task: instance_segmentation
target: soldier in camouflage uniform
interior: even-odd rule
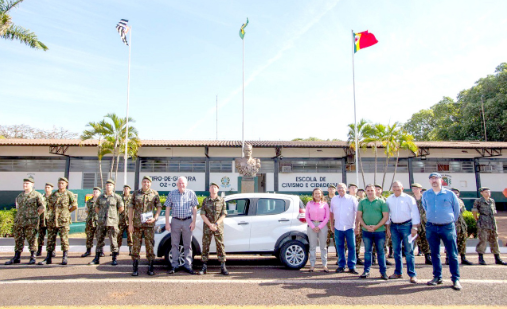
[[[356,241],[356,255],[357,265],[364,265],[364,264],[363,260],[359,258],[362,239],[362,230],[360,227],[358,234],[355,235]],[[357,196],[358,203],[366,197],[364,190],[365,189],[358,189],[356,198]]]
[[[129,255],[132,255],[132,244],[133,246],[132,238],[132,234],[128,230],[128,211],[120,212],[119,219],[118,229],[119,229],[117,242],[119,247],[118,253],[119,255],[122,244],[124,231],[127,235],[127,244],[129,248]],[[131,189],[129,185],[124,185],[122,198],[125,206],[128,207],[131,197],[130,191]]]
[[[80,256],[85,258],[91,254],[91,249],[93,246],[93,240],[96,236],[97,224],[98,216],[95,210],[94,203],[101,193],[101,187],[93,187],[93,197],[86,201],[86,214],[87,214],[85,231],[86,235],[86,252]]]
[[[386,265],[392,265],[394,264],[387,259],[389,258],[393,258],[392,253],[390,257],[387,249],[388,244],[389,246],[391,254],[392,252],[392,240],[391,238],[387,236],[387,232],[386,231],[386,236],[384,244],[384,249],[385,255]],[[382,195],[383,191],[383,189],[381,185],[377,184],[375,184],[375,189],[376,197],[386,202],[386,198]],[[372,265],[376,265],[377,264],[376,259],[376,247],[374,243],[373,245],[372,260]],[[402,252],[404,251],[403,249]]]
[[[25,238],[27,240],[31,254],[29,264],[35,264],[36,244],[37,239],[36,238],[39,222],[39,217],[45,210],[45,201],[43,197],[40,193],[33,190],[34,180],[30,177],[23,180],[23,186],[24,192],[18,195],[16,199],[16,205],[17,211],[14,226],[15,254],[13,258],[5,263],[5,265],[20,263],[21,252],[23,251]]]
[[[38,249],[36,255],[37,256],[41,256],[42,252],[42,248],[44,245],[44,240],[46,235],[47,227],[47,214],[45,210],[40,216],[39,220],[38,237]],[[50,183],[46,183],[45,186],[45,190],[44,199],[47,205],[48,200],[52,192],[54,186]]]
[[[456,225],[457,241],[458,251],[461,256],[461,265],[474,265],[466,259],[466,243],[468,236],[467,229],[467,225],[465,220],[463,214],[466,209],[463,200],[459,199],[460,193],[459,189],[453,188],[450,190],[457,195],[460,208],[460,213],[457,223],[456,221]],[[448,257],[446,257],[446,263],[448,266]]]
[[[484,187],[480,189],[482,197],[474,202],[472,211],[474,217],[477,222],[477,231],[479,242],[477,245],[476,250],[479,256],[479,264],[486,265],[483,256],[486,248],[487,242],[489,242],[491,251],[494,255],[496,264],[507,265],[500,257],[500,252],[498,244],[498,240],[497,225],[494,216],[497,212],[495,202],[491,197],[491,192],[489,188]]]
[[[332,222],[328,221],[328,225],[327,242],[326,240],[327,247],[329,247],[331,243],[332,243],[335,248],[336,255],[338,258],[338,251],[336,247],[336,244],[334,240],[334,227],[331,227],[331,223]],[[336,186],[331,184],[328,188],[328,196],[325,196],[324,199],[329,206],[331,205],[331,200],[335,195],[336,197]]]
[[[61,248],[63,252],[62,265],[67,265],[68,259],[69,242],[68,237],[70,229],[71,217],[71,213],[78,208],[76,197],[71,191],[67,190],[68,182],[67,178],[61,177],[58,181],[58,190],[56,191],[50,196],[47,207],[48,211],[47,223],[48,227],[47,256],[45,260],[38,263],[39,265],[50,264],[52,263],[52,255],[55,249],[57,235],[60,234]]]
[[[145,240],[146,254],[149,264],[148,275],[154,275],[154,269],[153,265],[155,257],[153,248],[154,246],[154,226],[160,214],[162,206],[158,192],[152,189],[151,190],[152,179],[148,176],[144,176],[142,180],[142,187],[140,190],[136,190],[133,194],[128,207],[129,211],[128,220],[129,218],[129,231],[133,236],[133,248],[132,252],[133,266],[133,271],[132,276],[138,276],[138,268],[142,238],[144,236]],[[144,223],[142,219],[142,214],[148,214],[152,213],[153,217],[147,219]],[[156,213],[154,216],[153,214],[156,208]]]
[[[411,186],[417,206],[419,211],[421,222],[420,226],[418,230],[418,238],[416,239],[419,250],[423,252],[425,257],[425,265],[432,265],[430,248],[426,236],[426,225],[427,221],[426,217],[426,213],[422,205],[422,185],[418,183],[411,184]]]
[[[118,246],[117,242],[118,232],[118,223],[119,213],[124,212],[124,206],[122,197],[114,192],[115,181],[111,179],[107,179],[105,187],[105,192],[96,199],[94,203],[95,212],[98,214],[97,221],[97,242],[95,258],[88,265],[93,265],[100,264],[100,257],[103,252],[103,248],[105,244],[105,240],[106,234],[109,238],[112,255],[112,261],[111,265],[116,266],[117,264]]]
[[[202,252],[201,259],[203,264],[202,269],[198,274],[202,275],[206,274],[210,243],[213,237],[215,238],[218,259],[221,263],[221,274],[226,275],[230,275],[225,266],[226,258],[224,243],[224,228],[223,221],[227,214],[226,208],[226,204],[223,198],[218,196],[219,186],[215,183],[211,183],[209,188],[210,196],[204,199],[202,203],[200,213],[203,220],[203,229]]]

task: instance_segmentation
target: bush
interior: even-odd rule
[[[467,231],[469,238],[477,238],[477,231],[476,220],[475,220],[471,211],[464,211],[463,216],[467,225]]]
[[[12,237],[13,235],[13,231],[14,221],[16,214],[17,210],[14,208],[15,209],[5,210],[0,210],[0,237]]]
[[[197,198],[199,205],[197,206],[199,210],[199,208],[200,208],[203,201],[206,197],[207,196],[197,196]],[[167,196],[165,195],[160,195],[160,200],[162,204],[163,205],[164,205],[167,199]]]
[[[304,203],[305,207],[307,203],[312,200],[312,196],[310,195],[300,195],[300,197],[301,201]]]

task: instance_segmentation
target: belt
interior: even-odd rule
[[[427,224],[435,226],[445,226],[453,223],[454,222],[444,223],[435,223],[427,222]]]
[[[396,223],[392,222],[393,225],[402,225],[408,223],[412,221],[411,219],[408,220],[404,222],[398,223]]]
[[[190,215],[189,217],[183,218],[172,217],[174,218],[172,219],[181,220],[179,221],[184,221],[192,218]]]

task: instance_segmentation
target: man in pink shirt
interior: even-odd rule
[[[338,267],[336,271],[337,273],[341,273],[345,272],[346,257],[345,248],[345,239],[348,247],[348,254],[347,265],[349,269],[349,273],[358,274],[356,268],[355,234],[354,233],[356,222],[356,215],[358,207],[357,197],[346,194],[346,186],[344,183],[340,183],[337,188],[338,194],[331,200],[330,215],[330,219],[335,230],[335,240],[338,253]]]

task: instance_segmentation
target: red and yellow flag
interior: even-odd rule
[[[355,53],[361,49],[372,46],[378,42],[374,35],[373,34],[368,32],[368,31],[358,33],[354,33],[354,53]]]

